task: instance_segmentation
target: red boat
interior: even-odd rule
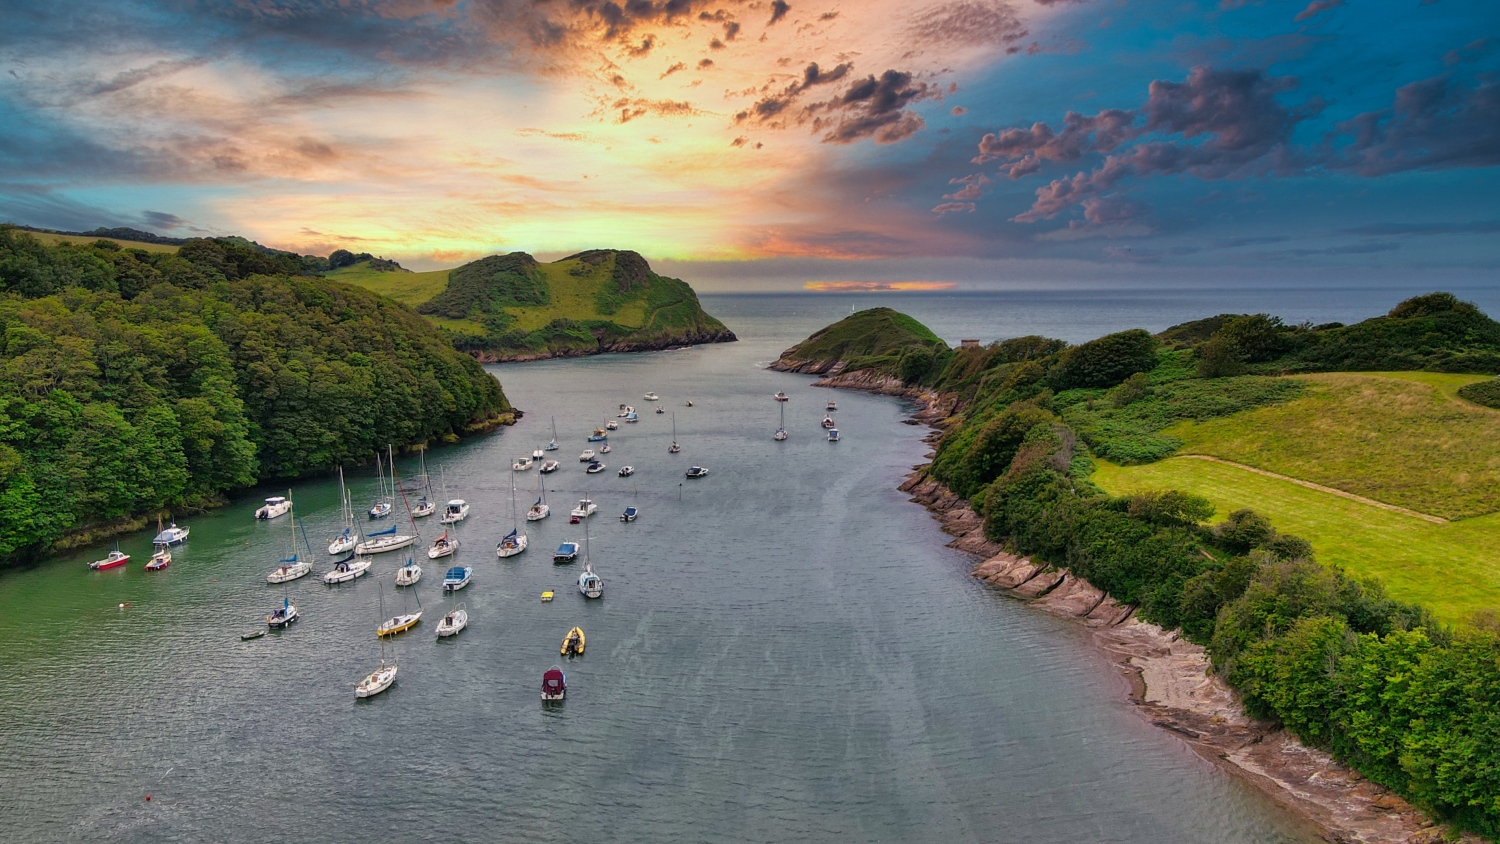
[[[544,673],[542,682],[541,697],[543,701],[558,701],[564,699],[566,692],[566,676],[559,666],[555,666]]]
[[[117,546],[105,558],[92,562],[88,564],[90,569],[98,571],[106,570],[125,565],[130,559],[130,555],[122,553]]]
[[[172,555],[167,545],[160,545],[145,566],[145,571],[159,571],[164,569],[170,565],[172,561]]]

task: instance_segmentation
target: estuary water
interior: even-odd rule
[[[456,596],[470,610],[470,628],[453,640],[435,641],[443,562],[424,559],[437,525],[420,521],[425,578],[409,591],[390,586],[404,552],[379,557],[369,577],[334,588],[319,582],[339,519],[334,478],[293,486],[319,566],[287,589],[305,616],[289,630],[241,642],[284,593],[263,581],[291,538],[287,519],[257,524],[251,514],[268,487],[215,512],[182,520],[193,532],[165,573],[142,572],[152,530],[121,540],[131,565],[99,574],[84,567],[108,548],[88,548],[0,578],[0,841],[789,842],[1312,842],[1315,836],[1257,792],[1214,767],[1131,709],[1123,682],[1074,625],[1031,610],[971,580],[969,557],[947,548],[934,520],[894,488],[927,451],[898,401],[810,387],[811,379],[764,370],[779,351],[847,310],[849,298],[704,297],[743,341],[678,351],[492,367],[525,417],[513,428],[428,453],[436,495],[468,499],[473,514],[456,528],[474,583]],[[529,551],[498,561],[494,545],[511,526],[511,478],[522,510],[537,497],[537,472],[511,473],[510,461],[549,440],[555,418],[563,468],[546,479],[552,517],[527,526]],[[601,505],[588,527],[592,564],[605,581],[605,598],[587,602],[574,586],[579,568],[550,562],[558,542],[585,538],[565,513],[586,493]],[[423,623],[387,648],[401,672],[390,692],[357,703],[352,686],[380,661],[381,599],[386,615],[422,604]],[[572,625],[586,629],[588,653],[567,663],[567,702],[544,708],[538,683]],[[642,418],[612,435],[607,472],[587,476],[577,458],[591,429],[613,417],[620,402],[634,404]],[[973,306],[919,305],[940,334],[976,334],[985,325]],[[373,468],[348,473],[361,512],[374,496]],[[818,424],[831,397],[844,441],[828,444]],[[1008,310],[991,314],[990,340],[1026,321]],[[783,389],[789,441],[772,441]],[[631,503],[642,511],[632,525],[616,518]],[[683,478],[694,463],[711,470],[702,481]],[[667,455],[674,417],[682,454]],[[397,459],[405,478],[418,472],[415,458]],[[641,396],[659,392],[665,415]]]

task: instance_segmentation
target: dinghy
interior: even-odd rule
[[[622,467],[618,472],[618,476],[623,477],[628,477],[634,474],[634,470],[633,466],[627,465]]]
[[[581,656],[585,652],[586,640],[583,632],[580,627],[574,627],[566,635],[560,647],[560,654],[567,657]]]

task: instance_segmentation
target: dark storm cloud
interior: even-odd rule
[[[776,24],[785,17],[792,7],[784,0],[774,0],[771,5],[772,15],[767,26]]]
[[[1500,84],[1482,81],[1470,86],[1455,84],[1445,76],[1410,83],[1396,91],[1392,107],[1362,114],[1337,126],[1340,135],[1352,138],[1352,144],[1339,152],[1335,165],[1369,177],[1410,170],[1430,170],[1463,167],[1488,167],[1500,165]]]
[[[814,62],[805,67],[802,79],[792,82],[780,92],[757,101],[751,108],[738,113],[735,118],[737,123],[749,120],[763,122],[781,114],[808,90],[813,87],[838,81],[847,76],[853,65],[849,63],[842,63],[827,71],[823,70],[818,63]]]
[[[923,118],[905,109],[909,104],[937,95],[937,90],[927,83],[915,82],[911,73],[889,69],[879,77],[871,76],[852,85],[839,97],[809,107],[810,111],[819,115],[814,122],[816,130],[829,129],[822,140],[829,143],[849,143],[865,138],[872,138],[878,143],[892,143],[906,138],[925,127]]]

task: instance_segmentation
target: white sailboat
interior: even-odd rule
[[[394,498],[387,493],[383,468],[380,456],[377,451],[377,474],[378,490],[377,499],[367,511],[369,519],[377,519],[389,517],[393,511]]]
[[[352,504],[346,487],[342,465],[338,469],[340,485],[340,495],[341,517],[343,524],[342,532],[331,541],[328,546],[328,552],[332,555],[345,554],[352,550],[358,542],[357,533],[357,526],[353,513]]]
[[[559,448],[557,441],[557,434],[554,415],[551,421],[552,437],[549,443],[544,447],[544,451],[553,451]]]
[[[396,678],[398,670],[395,662],[387,663],[385,637],[381,636],[381,663],[377,669],[364,677],[356,686],[356,698],[366,698],[379,694],[389,688]],[[380,593],[380,617],[384,620],[383,597],[383,586]]]
[[[781,410],[781,418],[780,425],[777,429],[773,438],[777,441],[785,441],[789,436],[785,427],[784,418],[785,403],[778,403]]]
[[[365,574],[371,566],[372,561],[368,558],[350,554],[350,555],[334,563],[332,569],[323,575],[323,580],[326,584],[333,585],[351,581]]]
[[[429,559],[438,559],[454,554],[460,547],[462,543],[455,537],[451,536],[450,531],[446,530],[434,541],[428,552]]]
[[[306,547],[307,554],[305,558],[299,553],[297,541],[299,526],[296,519],[294,506],[290,511],[290,554],[280,559],[280,565],[266,576],[266,581],[271,584],[285,583],[305,576],[311,572],[312,567],[310,561],[312,554],[310,546]],[[304,546],[307,546],[304,528],[303,533]],[[289,490],[287,499],[291,499]]]
[[[590,546],[587,521],[585,521],[585,566],[579,576],[577,583],[580,592],[588,599],[601,598],[603,593],[603,581],[592,569],[590,559]]]
[[[550,508],[545,499],[545,490],[544,477],[540,474],[538,475],[539,487],[539,496],[536,502],[529,509],[526,515],[526,521],[537,521],[546,518],[550,515]]]
[[[675,417],[675,411],[672,415],[673,435],[672,441],[668,449],[668,453],[671,454],[679,453],[681,449],[676,440]]]
[[[465,629],[468,623],[468,614],[464,604],[459,603],[449,610],[439,622],[437,626],[437,638],[445,638],[453,636]]]
[[[526,534],[519,532],[519,521],[517,517],[516,489],[513,474],[512,478],[512,502],[513,530],[503,538],[497,546],[497,555],[500,559],[520,554],[526,550],[528,542]]]
[[[425,446],[421,451],[421,481],[423,492],[417,504],[411,508],[411,514],[413,518],[422,518],[432,515],[436,509],[436,504],[433,499],[429,475],[425,466]]]

